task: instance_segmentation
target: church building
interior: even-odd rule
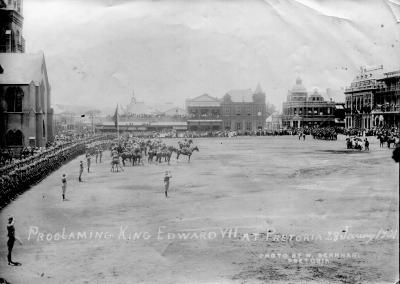
[[[2,29],[0,39],[0,148],[8,147],[17,150],[25,146],[36,146],[40,147],[45,146],[47,142],[53,140],[53,111],[51,107],[51,90],[47,74],[46,63],[43,53],[29,54],[25,54],[25,44],[22,35],[22,0],[0,0],[0,18]]]

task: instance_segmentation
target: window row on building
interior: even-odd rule
[[[302,80],[298,78],[295,85],[288,91],[287,98],[282,107],[282,124],[284,128],[291,128],[325,126],[333,126],[338,124],[337,117],[335,122],[335,115],[337,104],[332,101],[325,101],[323,97],[315,90],[309,97],[307,90],[302,84]]]
[[[263,129],[265,128],[266,112],[266,100],[265,95],[259,84],[254,92],[250,89],[238,90],[231,90],[221,99],[213,97],[207,94],[202,95],[195,98],[186,100],[186,108],[188,115],[188,130],[200,130],[204,131],[217,130],[225,130],[243,132],[251,132]]]
[[[350,85],[345,91],[346,101],[346,120],[346,128],[355,128],[370,129],[376,127],[400,127],[400,70],[389,72],[384,72],[383,66],[376,68],[361,68],[359,73]]]

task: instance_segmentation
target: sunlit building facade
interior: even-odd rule
[[[315,90],[309,97],[307,90],[302,84],[302,80],[298,78],[295,85],[288,91],[287,100],[283,103],[282,110],[282,123],[284,128],[298,128],[334,126],[335,124],[335,103],[332,101],[327,101]]]
[[[345,88],[346,102],[346,128],[356,128],[369,129],[375,127],[387,127],[400,126],[400,70],[388,72],[384,72],[383,65],[375,68],[360,68],[359,72],[349,87]]]

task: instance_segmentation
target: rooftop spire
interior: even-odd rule
[[[263,93],[263,91],[260,85],[260,83],[258,83],[256,88],[255,93],[258,94]]]
[[[134,90],[132,90],[131,103],[135,104],[136,102],[135,93],[134,95]]]

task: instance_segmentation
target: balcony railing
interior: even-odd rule
[[[378,89],[381,88],[381,85],[375,84],[369,84],[371,85],[367,85],[355,87],[346,87],[345,89],[345,93],[358,91],[374,89]]]
[[[208,120],[221,119],[221,115],[213,114],[215,115],[211,114],[207,114],[199,115],[193,114],[189,114],[188,117],[188,119],[204,120]]]
[[[398,86],[393,86],[386,88],[381,88],[377,90],[377,93],[381,93],[392,92],[400,91],[400,85]]]
[[[376,113],[391,112],[399,112],[400,114],[400,105],[381,105],[383,106],[379,106],[372,110],[372,112]]]

